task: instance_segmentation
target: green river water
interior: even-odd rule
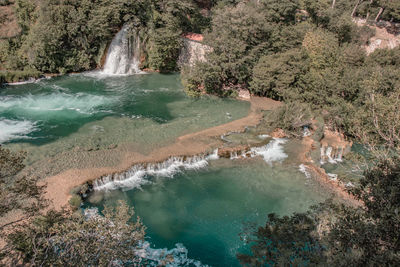
[[[249,103],[240,101],[205,97],[198,99],[188,98],[183,92],[178,75],[145,74],[141,75],[109,77],[93,73],[88,73],[54,78],[34,83],[10,86],[0,89],[0,143],[14,150],[22,149],[28,152],[27,164],[31,172],[46,176],[72,168],[113,166],[119,162],[121,152],[132,151],[145,154],[171,142],[178,136],[225,123],[246,116],[249,110]],[[187,257],[203,264],[214,266],[237,266],[236,253],[248,250],[240,236],[251,222],[261,226],[265,221],[268,213],[273,212],[283,215],[306,210],[311,205],[326,198],[326,192],[314,181],[299,171],[299,164],[290,153],[291,142],[270,140],[268,144],[251,159],[203,159],[197,166],[177,165],[170,171],[169,165],[159,167],[158,172],[150,172],[137,178],[130,186],[112,187],[113,190],[97,190],[83,206],[102,208],[104,204],[114,204],[117,200],[124,199],[135,208],[136,214],[141,217],[147,228],[147,241],[154,250],[162,248],[172,249],[183,258]]]

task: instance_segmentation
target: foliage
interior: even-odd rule
[[[10,70],[4,71],[0,71],[0,84],[8,82],[8,83],[25,81],[32,78],[36,79],[41,77],[43,75],[38,71],[33,69],[31,70],[24,70],[20,71],[16,70],[14,71]]]
[[[150,0],[146,2],[149,4],[149,13],[146,24],[147,24],[148,42],[146,46],[146,52],[148,57],[143,66],[163,72],[177,71],[177,61],[182,44],[181,35],[184,32],[199,32],[209,25],[209,21],[201,15],[198,7],[193,0],[178,1],[176,0],[170,0],[156,1]]]
[[[24,0],[16,0],[15,3],[15,11],[17,18],[18,23],[21,28],[22,32],[24,33],[28,32],[30,27],[31,23],[35,21],[36,17],[35,11],[36,7],[35,3],[34,1]]]
[[[7,70],[14,71],[28,68],[48,73],[61,73],[74,72],[92,69],[97,67],[106,46],[123,24],[128,23],[133,25],[135,29],[140,29],[145,35],[143,39],[148,42],[147,47],[148,58],[143,66],[166,72],[177,70],[176,62],[181,44],[181,33],[190,31],[199,32],[208,27],[209,19],[201,15],[199,8],[194,0],[187,0],[183,1],[171,0],[158,1],[152,0],[82,0],[60,0],[56,1],[46,0],[31,1],[23,0],[17,0],[15,4],[15,12],[22,31],[21,35],[8,40],[8,45],[2,44],[0,51],[0,60]]]
[[[299,49],[292,49],[285,52],[261,57],[259,61],[254,67],[252,80],[250,84],[251,91],[256,94],[278,99],[293,99],[290,93],[297,94],[295,90],[290,91],[286,88],[293,88],[293,85],[299,81],[300,75],[305,73],[307,69],[305,62],[307,58],[304,52]]]
[[[200,77],[202,77],[201,84],[204,88],[206,92],[211,93],[225,94],[225,89],[229,90],[234,87],[247,87],[251,77],[253,67],[259,57],[266,54],[287,49],[296,44],[297,37],[302,35],[305,27],[297,27],[294,25],[295,21],[296,10],[298,6],[296,1],[283,1],[269,0],[258,3],[251,2],[225,6],[219,5],[213,11],[213,18],[211,26],[211,31],[205,34],[205,44],[212,46],[212,51],[207,56],[207,65],[202,64],[198,64],[193,68],[198,68],[192,73],[201,73]],[[188,87],[193,88],[195,84],[187,84]],[[194,79],[183,77],[188,81]]]
[[[156,70],[160,70],[160,72],[168,72],[172,71],[177,70],[177,60],[176,60],[179,56],[180,49],[182,45],[181,38],[180,39],[181,34],[180,32],[170,30],[167,28],[160,28],[153,31],[155,32],[150,36],[149,42],[148,57],[148,66],[152,69]]]
[[[116,208],[106,207],[103,212],[103,216],[96,214],[92,214],[85,216],[75,214],[71,214],[64,211],[59,212],[51,211],[42,216],[37,216],[31,223],[22,225],[15,228],[13,233],[8,236],[9,251],[15,256],[21,255],[23,263],[29,263],[33,265],[50,266],[120,266],[124,264],[136,265],[141,264],[143,259],[137,252],[141,243],[144,239],[145,229],[138,217],[133,223],[131,219],[134,215],[134,211],[124,202],[120,202]]]
[[[38,179],[28,177],[20,175],[20,171],[24,168],[25,153],[14,153],[0,146],[0,215],[4,217],[8,212],[21,210],[25,213],[18,220],[1,226],[2,236],[6,238],[7,244],[0,254],[0,259],[6,258],[11,265],[22,264],[49,266],[100,266],[130,264],[142,264],[145,260],[137,252],[144,239],[145,229],[139,218],[132,222],[134,212],[125,202],[120,202],[115,210],[111,207],[104,207],[103,216],[94,213],[86,216],[64,210],[60,211],[50,210],[45,214],[41,214],[47,203],[43,198],[44,187],[38,185]],[[8,231],[3,231],[6,226]]]
[[[304,103],[294,102],[289,102],[280,107],[273,111],[267,116],[266,121],[271,127],[275,128],[279,128],[284,130],[286,135],[290,137],[301,138],[304,132],[304,127],[311,127],[313,117],[313,113],[308,105]]]
[[[318,28],[307,33],[304,38],[302,48],[297,48],[274,54],[261,57],[259,61],[254,67],[252,80],[250,84],[250,91],[256,94],[291,102],[296,101],[307,103],[315,110],[324,111],[326,120],[331,126],[342,129],[349,136],[355,137],[370,145],[379,146],[399,147],[399,143],[398,106],[400,75],[398,68],[399,64],[400,49],[386,50],[378,50],[367,57],[364,52],[357,44],[349,43],[340,45],[338,39],[331,33]]]
[[[101,45],[111,39],[115,32],[124,21],[124,16],[128,10],[138,8],[138,4],[129,0],[123,1],[112,0],[102,1],[93,1],[89,0],[81,1],[52,1],[44,0],[41,3],[38,13],[38,18],[31,28],[21,48],[27,64],[32,66],[44,72],[56,72],[65,73],[65,72],[86,70],[95,67],[95,56],[104,51],[99,51]]]
[[[254,239],[247,240],[248,243],[253,243],[251,249],[252,255],[240,254],[237,256],[243,266],[301,266],[306,262],[311,265],[323,261],[324,257],[323,250],[315,233],[317,226],[314,215],[305,213],[296,213],[291,216],[280,217],[273,213],[268,215],[268,221],[264,227],[259,227],[253,234]]]
[[[0,180],[3,181],[8,179],[12,176],[16,175],[18,172],[24,168],[24,166],[23,162],[25,158],[25,153],[19,152],[21,153],[14,153],[9,150],[4,148],[0,145]]]
[[[397,266],[400,261],[400,242],[397,234],[400,229],[400,216],[398,212],[400,205],[400,172],[397,157],[390,161],[383,161],[378,165],[366,171],[365,176],[361,180],[360,186],[353,190],[353,195],[365,205],[357,207],[352,207],[328,201],[317,206],[304,213],[281,218],[274,215],[270,215],[265,227],[253,230],[252,249],[251,254],[237,255],[242,263],[257,266],[268,264],[275,266],[292,265],[346,266],[350,263],[355,266]]]
[[[44,187],[38,185],[38,178],[22,176],[16,176],[24,167],[23,162],[25,158],[25,153],[14,153],[0,146],[0,215],[3,216],[13,210],[20,210],[24,212],[27,217],[34,215],[37,211],[46,206],[46,202],[43,197],[43,193]]]
[[[392,234],[400,231],[400,217],[398,213],[400,206],[400,175],[398,163],[398,158],[394,157],[391,161],[386,160],[366,172],[364,178],[362,179],[359,187],[353,190],[355,197],[364,203],[364,207],[357,209],[341,206],[339,215],[327,238],[330,245],[331,256],[331,261],[334,265],[338,265],[342,266],[349,262],[359,266],[364,265],[379,265],[394,266],[399,264],[400,260],[400,243],[397,235]]]

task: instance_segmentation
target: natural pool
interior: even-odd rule
[[[196,170],[190,170],[179,172],[172,176],[146,176],[147,182],[139,188],[124,190],[115,190],[107,192],[96,192],[91,198],[93,203],[87,202],[85,207],[98,207],[100,211],[104,204],[114,205],[119,200],[124,200],[134,207],[137,215],[143,219],[143,223],[148,227],[147,232],[148,240],[153,247],[173,249],[177,244],[182,244],[188,251],[188,257],[210,266],[239,266],[235,254],[245,251],[248,247],[240,236],[250,224],[261,225],[265,223],[268,214],[273,212],[282,215],[288,215],[294,212],[305,211],[311,205],[323,200],[326,196],[323,189],[314,181],[308,178],[298,170],[298,166],[277,162],[266,163],[260,158],[237,160],[221,159],[209,162],[207,167]]]
[[[137,153],[146,154],[172,142],[179,136],[222,124],[244,117],[248,114],[249,106],[247,102],[209,97],[191,99],[184,94],[178,75],[147,74],[128,76],[101,76],[97,72],[59,77],[28,84],[0,88],[0,142],[15,150],[21,149],[28,152],[27,163],[32,173],[45,177],[73,168],[95,168],[117,165],[125,153]],[[84,204],[101,208],[105,203],[113,203],[122,198],[133,206],[147,227],[148,239],[152,247],[172,249],[180,242],[188,249],[188,257],[213,266],[237,266],[236,253],[247,248],[239,237],[247,223],[263,224],[268,213],[289,214],[296,211],[304,211],[311,205],[326,198],[324,190],[298,170],[298,165],[293,154],[275,159],[276,150],[266,151],[265,159],[271,159],[266,162],[260,157],[243,160],[222,159],[209,161],[207,165],[195,170],[182,170],[167,176],[145,176],[148,182],[137,188],[98,193],[97,201]],[[286,145],[282,144],[278,151],[281,156]]]

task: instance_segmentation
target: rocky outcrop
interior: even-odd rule
[[[384,22],[384,21],[376,23],[373,25],[369,25],[366,21],[362,19],[357,19],[359,20],[355,20],[358,26],[364,26],[366,25],[371,28],[375,30],[375,35],[369,39],[368,44],[364,46],[367,54],[373,53],[376,49],[392,49],[396,47],[400,46],[400,23],[396,23]]]
[[[183,46],[180,53],[178,61],[178,65],[181,67],[186,65],[193,66],[197,60],[198,61],[202,62],[206,61],[206,54],[211,51],[212,51],[212,48],[208,46],[201,43],[203,39],[202,35],[198,34],[188,34],[184,36],[183,37]]]
[[[238,98],[241,99],[246,100],[250,100],[251,96],[250,92],[248,91],[250,90],[243,89],[239,89],[238,94]]]

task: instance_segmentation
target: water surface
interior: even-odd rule
[[[27,165],[34,165],[34,172],[44,176],[52,175],[71,168],[87,168],[117,165],[126,153],[137,153],[146,154],[160,147],[174,142],[177,137],[229,122],[247,116],[250,106],[248,102],[206,96],[198,99],[190,98],[183,92],[179,74],[162,75],[157,73],[126,76],[109,76],[94,72],[59,77],[28,84],[0,88],[0,142],[15,150],[24,150],[28,152]]]
[[[179,75],[175,74],[168,75],[152,74],[125,76],[107,76],[96,73],[89,73],[54,78],[34,83],[8,87],[0,89],[0,125],[8,129],[0,134],[0,142],[26,142],[34,144],[44,144],[70,135],[77,132],[81,127],[90,122],[100,121],[107,117],[111,117],[129,119],[133,122],[141,119],[160,126],[178,119],[186,119],[186,123],[198,121],[197,129],[207,127],[233,120],[246,115],[249,104],[244,102],[205,97],[201,99],[192,99],[186,96],[182,90]]]
[[[126,191],[122,190],[116,190],[109,192],[97,192],[91,198],[92,203],[86,203],[86,207],[97,207],[101,210],[104,204],[114,205],[117,201],[122,199],[135,208],[136,214],[142,218],[144,223],[147,227],[147,234],[148,240],[154,248],[174,248],[177,244],[181,244],[188,249],[188,257],[212,266],[239,266],[236,256],[237,253],[247,251],[248,247],[241,238],[248,238],[245,233],[247,228],[251,225],[263,225],[266,221],[268,214],[273,212],[282,215],[288,215],[294,212],[305,211],[311,205],[323,200],[326,196],[323,190],[311,179],[307,178],[298,170],[298,166],[281,163],[266,163],[260,158],[245,160],[223,160],[211,161],[209,167],[195,171],[183,171],[171,177],[147,177],[151,182],[137,188]]]

